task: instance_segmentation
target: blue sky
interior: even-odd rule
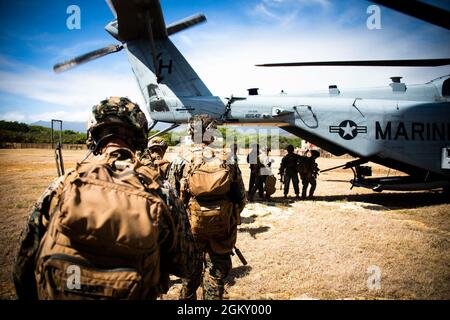
[[[288,92],[297,92],[326,89],[330,83],[337,83],[340,87],[379,86],[386,85],[390,76],[403,75],[407,83],[420,83],[450,73],[450,67],[418,69],[329,68],[281,69],[265,69],[253,67],[256,63],[281,61],[357,59],[422,58],[450,57],[450,32],[381,7],[382,30],[368,30],[366,25],[368,1],[354,0],[333,1],[329,0],[190,0],[161,0],[167,24],[199,12],[204,13],[208,19],[207,23],[176,35],[172,39],[210,89],[217,95],[243,94],[250,87],[260,87],[262,93],[276,93],[282,89]],[[123,52],[113,54],[62,74],[53,74],[52,66],[56,63],[115,42],[104,30],[105,25],[114,18],[104,0],[17,1],[0,2],[0,119],[30,122],[60,118],[64,120],[84,121],[92,105],[109,95],[125,95],[143,105],[143,101]],[[81,8],[81,30],[68,30],[66,26],[67,7],[74,4]],[[449,9],[449,1],[426,1]]]

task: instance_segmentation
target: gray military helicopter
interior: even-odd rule
[[[214,96],[168,37],[206,20],[205,15],[196,15],[166,26],[159,0],[109,0],[108,4],[116,18],[105,27],[107,32],[121,43],[97,50],[54,66],[54,71],[59,72],[91,60],[125,49],[153,122],[151,127],[160,122],[172,124],[165,132],[187,122],[192,115],[207,113],[214,117],[223,125],[275,126],[304,139],[338,156],[348,154],[358,159],[342,166],[353,170],[355,177],[351,182],[353,186],[370,188],[375,191],[392,190],[421,190],[442,188],[448,193],[450,188],[450,74],[419,85],[408,85],[402,82],[400,77],[394,77],[388,87],[341,92],[337,86],[331,86],[326,94],[260,96],[256,89],[249,90],[249,95],[245,97],[222,97]],[[424,59],[418,60],[339,61],[329,62],[295,63],[290,65],[438,66],[450,64],[450,59]],[[404,172],[407,176],[371,178],[371,168],[362,165],[370,161]],[[421,10],[409,10],[405,13],[424,19],[423,14],[427,12],[419,1],[408,1],[408,9],[415,3]],[[448,28],[450,19],[443,19],[441,26]],[[374,1],[382,4],[386,1]],[[450,13],[444,11],[448,18]]]

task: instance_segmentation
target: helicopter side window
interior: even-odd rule
[[[448,79],[447,79],[443,82],[442,91],[442,95],[445,96],[450,96],[450,78]]]

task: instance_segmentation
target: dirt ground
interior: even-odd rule
[[[239,230],[237,246],[247,258],[248,266],[242,266],[237,257],[233,257],[233,269],[227,280],[226,295],[228,299],[450,299],[450,202],[438,191],[402,193],[374,193],[369,190],[357,188],[350,190],[351,171],[337,170],[320,174],[315,199],[306,201],[283,200],[279,185],[273,201],[249,203],[242,214],[242,223]],[[24,149],[20,150],[0,150],[0,205],[1,209],[0,238],[0,299],[15,299],[11,278],[11,271],[20,233],[25,224],[30,207],[56,175],[52,150]],[[64,156],[66,168],[70,168],[84,156],[84,151],[65,151]],[[321,169],[345,163],[348,159],[321,159],[317,160]],[[180,289],[180,279],[173,279],[173,287],[163,299],[175,299]],[[388,169],[374,165],[374,174],[388,174]],[[247,164],[242,163],[241,167],[246,184],[249,176]],[[278,172],[279,157],[275,157],[274,172]]]

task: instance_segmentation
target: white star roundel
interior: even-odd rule
[[[365,126],[358,126],[354,121],[350,120],[344,120],[337,126],[330,126],[329,128],[329,132],[332,133],[338,133],[340,137],[344,139],[345,140],[351,140],[355,138],[358,134],[359,133],[367,133],[367,127]]]

